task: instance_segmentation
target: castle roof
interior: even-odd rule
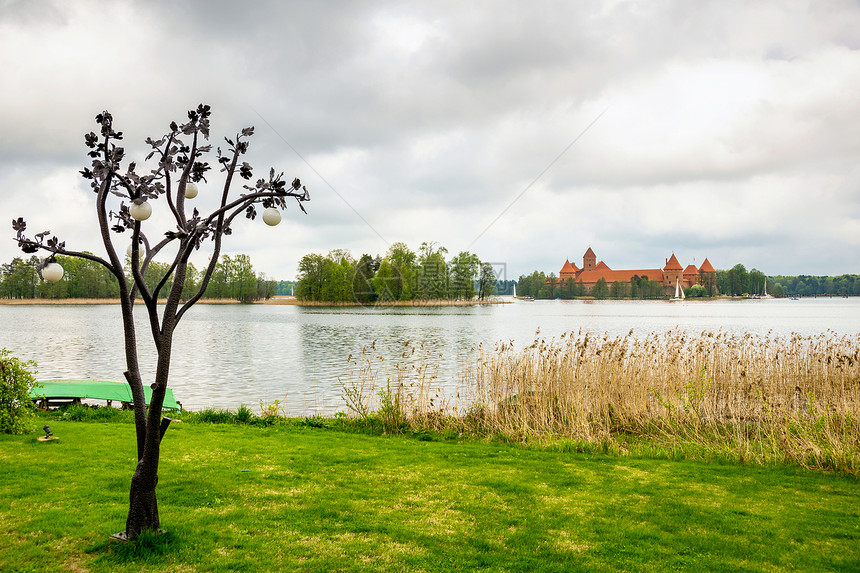
[[[663,276],[661,269],[645,269],[623,270],[600,270],[597,269],[593,270],[583,271],[577,276],[577,281],[581,281],[587,285],[593,285],[602,277],[608,285],[618,281],[629,282],[633,276],[646,277],[651,280],[662,282]]]
[[[579,269],[573,264],[567,259],[561,270],[559,274],[569,274],[576,273]]]
[[[701,266],[699,270],[702,272],[706,272],[710,273],[712,272],[716,272],[714,268],[711,264],[707,258],[705,258],[705,259]]]
[[[663,270],[665,271],[672,270],[682,270],[683,267],[681,266],[674,253],[670,257],[667,262]]]
[[[695,266],[694,264],[689,264],[683,271],[683,275],[696,275],[698,274],[698,270]]]
[[[611,270],[605,262],[601,261],[596,265],[594,270],[600,270],[609,271]]]
[[[591,248],[590,246],[583,256],[584,258],[587,257],[597,257]]]

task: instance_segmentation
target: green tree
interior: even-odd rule
[[[441,247],[436,248],[434,243],[423,242],[419,250],[418,264],[416,268],[415,297],[427,300],[447,298],[449,289],[448,268],[444,256],[447,252],[447,248]]]
[[[320,254],[312,253],[303,256],[298,265],[298,279],[295,290],[295,295],[299,300],[310,301],[323,301],[323,288],[328,277],[328,262],[326,258]]]
[[[558,280],[554,272],[551,272],[545,279],[538,289],[538,296],[535,298],[548,299],[552,299],[556,298],[556,292],[558,289]]]
[[[558,297],[559,296],[564,299],[571,299],[576,297],[577,287],[575,279],[573,277],[569,277],[564,280],[559,289]]]
[[[637,275],[633,275],[630,280],[630,297],[634,299],[644,298],[641,285],[642,278]]]
[[[391,245],[386,256],[393,271],[388,278],[393,282],[389,286],[388,291],[394,296],[394,300],[411,300],[413,296],[413,283],[416,274],[415,267],[417,256],[405,243],[397,242]]]
[[[205,297],[213,299],[230,298],[230,278],[229,274],[230,266],[230,257],[226,255],[222,255],[219,260],[215,263],[213,271],[206,287]]]
[[[487,262],[481,263],[481,269],[479,281],[479,291],[478,295],[480,300],[484,300],[493,294],[496,287],[497,281],[493,265]]]
[[[520,276],[517,283],[517,292],[518,296],[530,296],[534,298],[538,298],[546,282],[546,277],[544,273],[536,270],[531,275],[525,276]]]
[[[700,271],[698,277],[698,283],[705,288],[706,296],[711,297],[715,296],[717,293],[717,277],[716,273],[706,273]]]
[[[232,277],[231,294],[233,298],[243,303],[249,303],[258,299],[257,286],[258,280],[249,256],[244,254],[240,254],[235,256],[232,262]]]
[[[606,298],[609,294],[609,288],[605,279],[601,276],[592,288],[591,295],[596,299],[601,300]]]
[[[257,284],[256,289],[257,293],[256,297],[257,301],[261,299],[268,300],[275,296],[277,292],[278,281],[270,279],[263,273],[260,273],[257,277]]]
[[[785,294],[782,285],[777,283],[770,287],[769,288],[768,293],[777,298],[785,297]]]
[[[400,299],[402,280],[398,271],[386,256],[381,261],[378,271],[376,272],[372,281],[373,287],[378,300],[384,302],[392,302]]]
[[[720,290],[733,296],[738,296],[750,293],[749,274],[744,265],[738,263],[728,271],[726,278],[726,283],[727,290]]]
[[[22,362],[11,354],[6,348],[0,348],[0,433],[9,434],[20,434],[32,431],[34,417],[34,408],[30,393],[37,384],[34,375],[36,365],[33,361]]]
[[[15,257],[11,262],[2,266],[2,292],[4,298],[20,299],[25,298],[35,298],[37,281],[39,277],[36,268],[36,264],[38,264],[38,259],[25,260],[19,257]]]
[[[372,285],[372,281],[374,273],[373,268],[373,258],[368,254],[363,254],[356,264],[352,282],[352,292],[355,301],[364,304],[372,303],[377,299]]]
[[[351,256],[345,257],[342,250],[332,251],[323,262],[324,268],[322,273],[323,277],[321,300],[329,302],[346,302],[354,300],[352,288],[352,280],[354,273],[354,266],[351,260]]]
[[[756,269],[753,269],[749,271],[747,279],[748,288],[747,292],[750,294],[759,295],[764,294],[767,278],[763,272]]]
[[[623,298],[630,298],[631,286],[629,282],[619,280],[612,283],[609,288],[609,296],[616,299]]]
[[[75,298],[115,298],[119,296],[119,285],[115,278],[110,271],[98,263],[88,259],[69,257],[62,257],[57,259],[66,271],[62,282],[67,282],[66,291],[67,296]],[[93,253],[86,252],[89,256]]]
[[[707,290],[703,285],[693,285],[685,289],[685,298],[699,298],[707,296]]]
[[[282,280],[280,281],[276,281],[276,288],[275,295],[280,296],[294,295],[295,291],[296,281],[288,281]]]

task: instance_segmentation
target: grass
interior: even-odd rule
[[[860,566],[860,490],[856,477],[790,467],[766,467],[547,451],[489,441],[440,439],[441,434],[367,435],[330,430],[344,419],[280,420],[269,427],[232,423],[184,423],[171,425],[163,443],[158,502],[166,535],[149,535],[130,545],[106,541],[110,534],[123,529],[130,478],[135,462],[133,428],[125,412],[113,420],[91,417],[96,423],[67,422],[60,413],[44,417],[60,440],[42,444],[33,435],[0,437],[0,569],[5,572],[98,571],[685,571],[856,571]]]
[[[621,451],[632,436],[669,451],[682,451],[700,459],[722,459],[763,464],[786,463],[808,468],[834,469],[860,476],[860,336],[841,336],[831,332],[813,336],[776,337],[705,332],[698,336],[676,331],[635,339],[632,333],[624,337],[596,336],[586,333],[569,333],[548,341],[538,336],[530,347],[517,351],[510,343],[478,348],[463,362],[456,396],[445,395],[437,378],[439,357],[427,348],[406,343],[399,361],[383,361],[372,344],[348,359],[350,373],[342,381],[344,398],[353,416],[367,420],[378,418],[390,429],[450,431],[481,436],[500,436],[519,443],[567,440]]]

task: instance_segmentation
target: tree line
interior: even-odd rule
[[[768,293],[776,295],[778,293],[785,296],[809,296],[826,295],[843,296],[860,295],[860,275],[844,274],[839,276],[811,276],[807,275],[791,276],[778,275],[768,278]]]
[[[738,264],[730,269],[717,271],[717,284],[721,293],[735,296],[768,294],[776,297],[791,296],[816,296],[820,295],[843,296],[860,295],[860,275],[845,274],[837,276],[811,276],[807,275],[789,276],[784,275],[766,276],[763,272],[753,269],[747,272],[743,264]]]
[[[313,253],[303,256],[298,265],[299,272],[294,293],[302,301],[366,303],[442,299],[459,300],[484,299],[494,293],[496,278],[492,264],[483,261],[475,254],[465,251],[446,259],[447,249],[430,242],[423,242],[416,252],[401,242],[393,243],[384,256],[364,254],[356,260],[348,250],[338,249],[324,255]]]
[[[90,260],[59,255],[55,258],[65,271],[63,279],[54,283],[41,281],[38,270],[40,259],[35,256],[26,259],[17,256],[9,263],[0,265],[0,298],[13,299],[119,298],[119,286],[116,279],[104,266]],[[205,292],[205,298],[232,299],[242,302],[249,302],[270,298],[276,294],[278,281],[268,279],[264,274],[255,272],[249,256],[241,254],[235,256],[221,255]],[[196,293],[202,279],[202,272],[189,262],[182,296],[186,299]],[[169,270],[170,264],[152,261],[146,270],[144,278],[148,287],[152,290],[163,275]],[[171,285],[169,280],[163,292],[170,290]]]

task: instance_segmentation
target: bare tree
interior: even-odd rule
[[[252,166],[239,160],[248,150],[248,140],[254,128],[245,128],[233,138],[226,138],[226,151],[217,148],[217,160],[224,180],[219,207],[207,216],[202,216],[195,207],[188,216],[185,199],[196,195],[196,182],[205,181],[210,165],[201,159],[211,151],[211,146],[201,144],[209,138],[210,107],[202,104],[188,113],[188,121],[183,124],[171,123],[169,132],[158,140],[147,138],[146,143],[152,148],[145,161],[155,158],[156,164],[147,174],[139,174],[133,161],[123,168],[124,150],[117,145],[123,133],[115,131],[111,114],[105,111],[95,117],[101,133],[91,132],[84,137],[93,165],[80,171],[96,194],[95,207],[106,258],[70,249],[49,231],[36,234],[32,239],[25,236],[26,224],[23,218],[12,221],[19,247],[27,254],[42,250],[51,253],[42,263],[42,269],[54,264],[54,256],[59,254],[87,259],[104,265],[119,281],[127,368],[124,375],[130,387],[134,402],[138,461],[131,483],[128,514],[125,530],[115,536],[124,539],[136,539],[143,530],[157,530],[160,526],[156,494],[161,441],[171,420],[162,417],[163,402],[168,383],[174,330],[184,315],[202,296],[218,261],[223,236],[231,234],[232,221],[241,214],[255,220],[258,205],[266,209],[263,218],[269,225],[277,223],[289,197],[294,198],[303,212],[310,195],[297,178],[288,184],[273,170],[252,184],[243,185],[245,192],[231,200],[230,193],[235,173],[245,180],[252,180]],[[143,299],[157,353],[157,363],[150,404],[147,410],[139,364],[133,315],[134,302],[137,295]],[[152,212],[148,202],[164,198],[176,224],[156,243],[151,243],[141,223]],[[203,272],[197,291],[187,300],[182,300],[189,257],[205,243],[212,246],[210,262]],[[154,288],[149,289],[144,281],[144,272],[159,252],[174,253],[172,262]],[[119,255],[113,241],[126,231],[131,231],[131,245],[131,279],[127,279],[123,267],[125,256]],[[120,197],[119,208],[113,211],[107,206],[110,196]],[[167,299],[162,307],[158,305],[159,296]]]

